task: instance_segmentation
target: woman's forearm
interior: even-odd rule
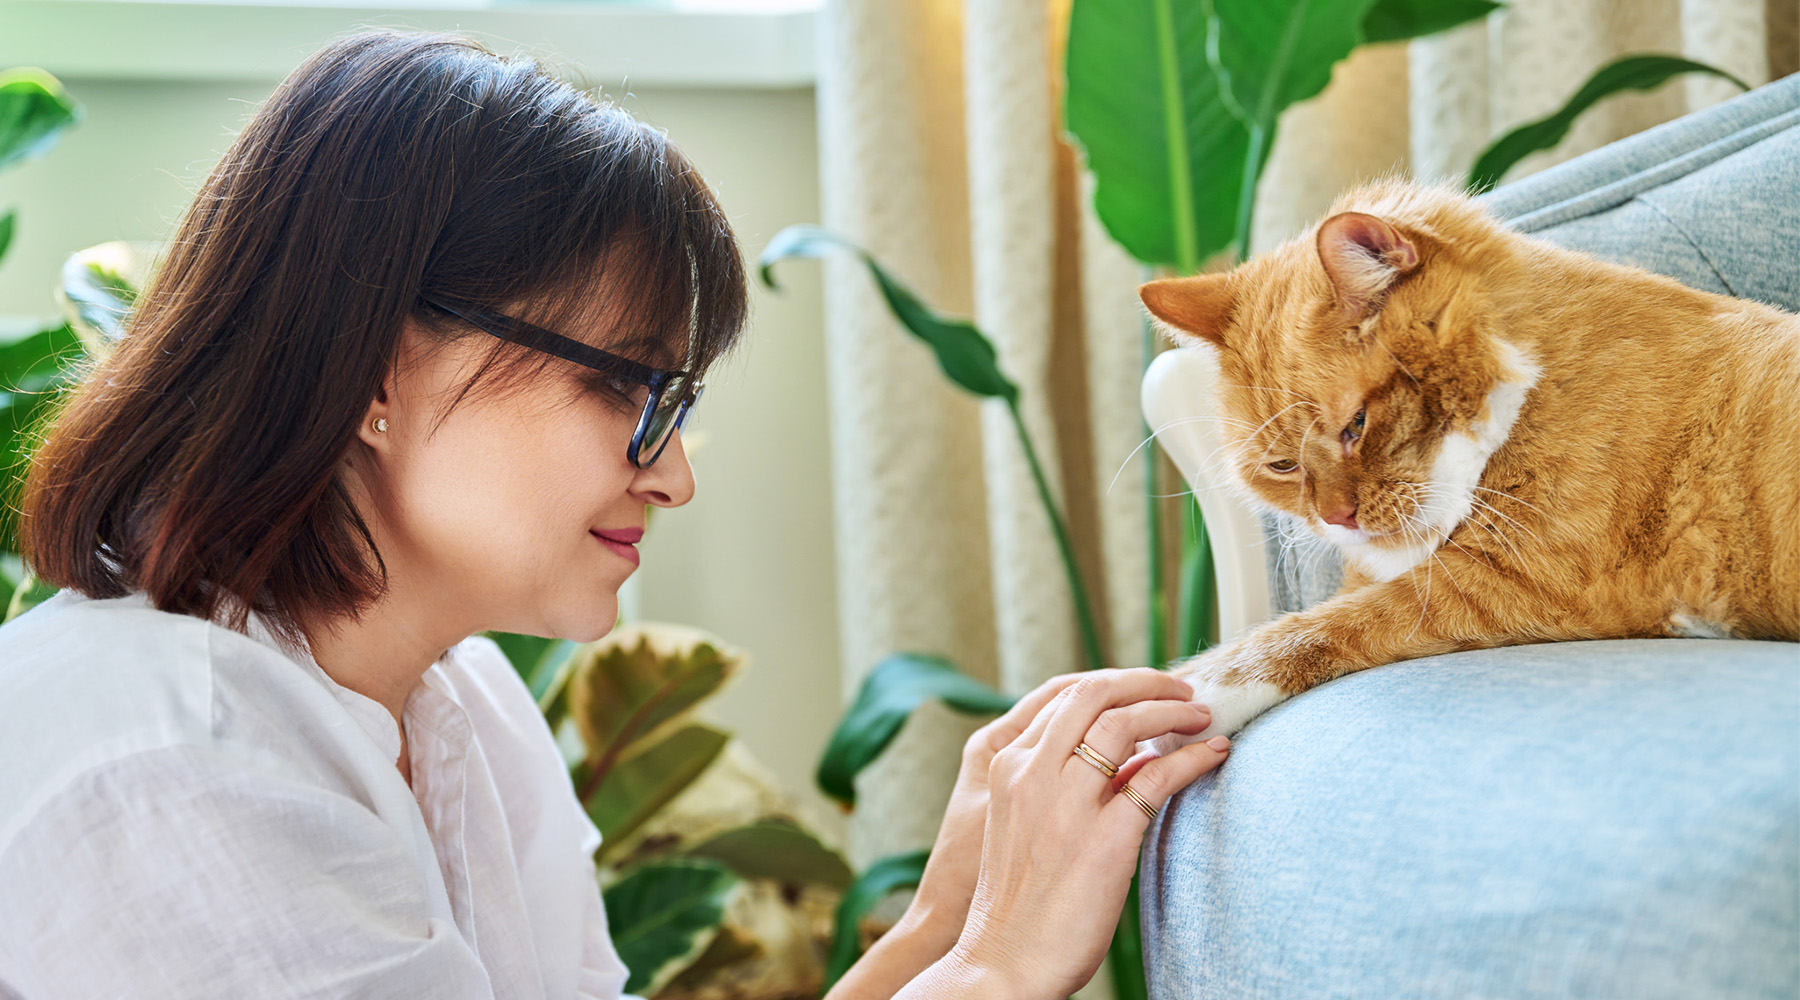
[[[887,1000],[902,994],[902,990],[946,956],[955,944],[960,930],[960,920],[953,926],[948,917],[939,918],[915,903],[895,926],[878,940],[833,987],[825,1000]],[[927,996],[909,990],[908,995]],[[935,995],[976,995],[972,994],[930,994]]]

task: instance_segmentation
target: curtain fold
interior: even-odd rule
[[[1104,629],[1103,649],[1114,666],[1145,663],[1148,598],[1143,433],[1136,403],[1142,327],[1135,291],[1144,271],[1107,238],[1091,209],[1091,186],[1060,134],[1060,56],[1069,0],[831,0],[823,18],[819,88],[824,224],[856,240],[942,311],[973,316],[1022,390],[1022,407],[1052,491],[1070,516],[1075,548]],[[825,301],[845,700],[878,660],[901,649],[936,653],[1014,694],[1083,663],[1062,563],[1009,417],[1000,402],[976,403],[948,385],[926,350],[892,320],[857,261],[828,262]],[[1792,0],[1514,0],[1499,15],[1426,40],[1364,48],[1337,67],[1327,91],[1285,113],[1259,191],[1253,246],[1264,249],[1304,228],[1347,186],[1394,171],[1459,183],[1481,148],[1504,131],[1554,110],[1599,66],[1628,52],[1676,52],[1726,68],[1754,85],[1800,65],[1800,4]],[[971,721],[935,707],[918,714],[882,761],[863,775],[850,835],[856,863],[930,844]],[[1520,165],[1517,177],[1734,94],[1724,81],[1692,79],[1606,101],[1583,118],[1563,144]]]

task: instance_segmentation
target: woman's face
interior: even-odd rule
[[[691,499],[696,484],[677,433],[650,469],[636,469],[625,453],[639,416],[638,407],[583,376],[586,370],[558,361],[517,386],[485,381],[449,408],[494,346],[484,334],[438,342],[408,322],[399,361],[358,432],[365,447],[354,464],[357,498],[390,574],[389,600],[406,601],[449,632],[465,634],[488,629],[590,641],[607,633],[617,621],[617,590],[637,566],[636,540],[650,506],[677,507]],[[621,347],[616,352],[653,365],[659,359]],[[386,418],[385,432],[373,429],[377,417]]]

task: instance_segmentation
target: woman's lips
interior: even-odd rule
[[[611,551],[630,562],[634,566],[640,565],[640,557],[635,545],[643,537],[643,528],[631,528],[605,531],[590,530],[590,534]]]

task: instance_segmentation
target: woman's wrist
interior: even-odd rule
[[[893,1000],[978,1000],[1048,1000],[1047,995],[1034,994],[1027,985],[1018,981],[1003,967],[983,961],[971,953],[959,947],[954,947],[896,994]]]
[[[946,906],[925,893],[916,894],[899,921],[889,933],[907,936],[918,942],[920,947],[930,949],[935,957],[944,955],[954,946],[962,933],[967,913],[967,905],[960,907]]]

